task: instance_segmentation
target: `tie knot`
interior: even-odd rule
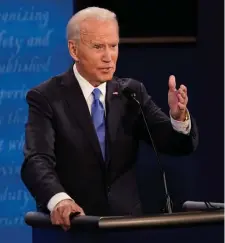
[[[92,93],[93,95],[95,100],[99,100],[101,93],[101,91],[97,88],[95,88]]]

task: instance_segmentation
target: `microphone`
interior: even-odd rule
[[[186,201],[185,203],[184,201],[182,208],[186,210],[187,211],[196,211],[203,210],[208,211],[221,210],[223,209],[224,211],[224,203],[213,202],[201,201]]]
[[[161,164],[161,163],[156,146],[153,139],[144,113],[141,105],[138,99],[137,99],[135,91],[128,87],[127,87],[123,89],[122,92],[126,98],[133,100],[139,106],[144,123],[146,128],[155,153],[160,169],[163,179],[164,188],[165,192],[166,200],[166,207],[167,213],[171,214],[172,212],[172,202],[168,191],[166,177],[165,172]]]

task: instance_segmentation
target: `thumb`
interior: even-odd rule
[[[85,214],[82,208],[81,207],[80,214],[81,215],[83,215],[84,217]]]
[[[176,82],[174,74],[173,76],[172,74],[169,78],[169,90],[172,91],[176,91]]]

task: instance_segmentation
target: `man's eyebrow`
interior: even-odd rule
[[[107,44],[105,43],[104,43],[96,41],[91,41],[90,44],[93,45],[97,45],[102,46]]]

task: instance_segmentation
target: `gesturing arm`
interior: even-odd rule
[[[172,123],[172,119],[168,116],[156,105],[152,99],[148,94],[143,84],[140,84],[139,94],[141,102],[146,118],[149,127],[154,141],[159,152],[172,155],[183,155],[188,154],[192,152],[196,149],[198,142],[198,134],[197,127],[194,120],[191,116],[189,117],[191,126],[190,130],[186,134],[175,129]],[[141,138],[150,143],[149,137],[141,116],[140,115],[139,128],[139,134]]]

